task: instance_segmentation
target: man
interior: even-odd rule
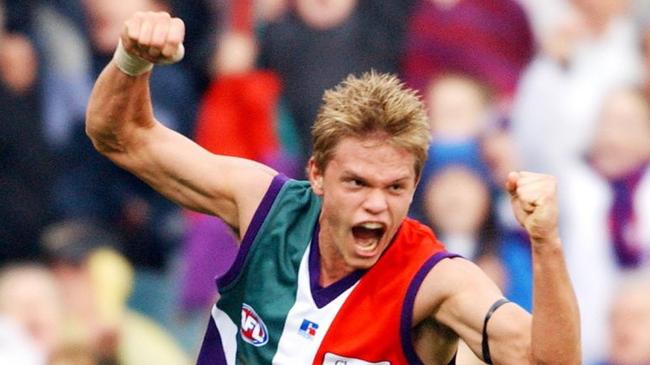
[[[4,266],[0,269],[0,363],[5,364],[30,365],[46,365],[46,359],[58,349],[62,342],[62,334],[65,311],[60,290],[51,272],[44,267],[33,263],[17,263]]]
[[[599,362],[598,365],[637,365],[650,364],[650,333],[648,329],[650,325],[650,271],[646,269],[635,272],[628,272],[622,277],[616,290],[616,296],[608,303],[610,312],[609,319],[609,344],[607,361]]]
[[[240,233],[243,245],[232,269],[220,279],[221,300],[215,305],[199,359],[199,364],[404,364],[409,363],[446,364],[453,362],[459,337],[482,359],[499,364],[579,364],[578,310],[564,263],[557,225],[557,209],[554,178],[530,173],[512,173],[507,182],[516,215],[531,236],[535,275],[534,316],[503,300],[496,286],[468,260],[451,258],[429,230],[406,217],[429,143],[425,113],[419,99],[391,76],[369,73],[359,79],[352,77],[326,95],[314,128],[314,153],[308,165],[309,182],[289,181],[269,168],[251,161],[210,154],[189,140],[161,125],[154,119],[148,89],[149,71],[153,64],[179,60],[184,28],[182,21],[165,13],[138,13],[127,21],[115,57],[97,80],[88,108],[87,131],[98,151],[135,174],[169,198],[190,209],[217,215]]]

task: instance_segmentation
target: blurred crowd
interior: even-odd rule
[[[650,0],[128,0],[0,0],[0,364],[74,365],[190,364],[195,358],[216,292],[214,277],[226,271],[237,253],[235,234],[216,218],[184,211],[96,153],[84,132],[84,113],[93,81],[111,58],[125,20],[136,11],[168,11],[186,23],[186,58],[180,63],[154,69],[150,85],[156,118],[213,152],[258,160],[293,178],[302,178],[310,150],[310,129],[324,90],[334,86],[348,74],[374,70],[394,73],[419,92],[428,107],[432,144],[410,214],[431,226],[448,249],[476,262],[502,289],[507,297],[530,311],[532,307],[532,262],[526,234],[515,223],[503,185],[509,170],[526,170],[554,174],[558,179],[564,248],[581,310],[584,365],[648,365],[650,359]]]

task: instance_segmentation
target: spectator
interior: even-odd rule
[[[487,254],[493,254],[496,237],[494,223],[490,216],[490,189],[481,176],[461,165],[452,164],[440,170],[426,181],[424,198],[425,213],[428,221],[442,242],[444,242],[449,251],[475,261]],[[494,280],[499,283],[504,280]]]
[[[587,158],[572,165],[563,178],[564,229],[563,236],[572,243],[566,248],[567,262],[581,307],[584,363],[588,364],[603,358],[607,340],[606,333],[607,306],[613,296],[620,274],[628,270],[638,270],[650,264],[650,227],[645,223],[650,221],[650,111],[647,99],[642,91],[633,87],[626,87],[610,93],[605,100]]]
[[[303,153],[299,166],[304,166],[309,154],[311,139],[310,131],[318,109],[323,92],[337,84],[348,74],[366,72],[372,68],[384,72],[396,72],[402,43],[403,29],[412,0],[386,0],[381,2],[370,0],[297,0],[285,15],[264,27],[261,43],[261,55],[262,65],[278,72],[284,85],[284,96],[290,113],[295,120],[299,146]]]
[[[53,271],[63,290],[66,308],[70,311],[69,334],[68,342],[92,349],[93,354],[103,363],[119,365],[138,365],[145,359],[155,364],[176,365],[189,365],[189,359],[170,336],[157,324],[150,319],[128,308],[126,302],[133,285],[133,267],[113,248],[120,246],[112,234],[89,222],[81,221],[64,221],[50,227],[44,232],[43,241],[52,261]]]
[[[490,174],[481,156],[481,136],[491,123],[492,98],[488,86],[473,78],[462,74],[445,74],[432,79],[424,99],[428,105],[429,120],[432,137],[432,141],[428,153],[428,158],[422,173],[422,181],[426,181],[439,169],[449,163],[459,163],[469,167],[487,180]],[[415,203],[411,209],[411,215],[421,219],[425,218],[420,204],[424,183],[416,191]]]
[[[442,74],[434,76],[426,93],[426,101],[428,105],[432,136],[437,140],[456,141],[475,140],[489,127],[494,99],[490,87],[479,80],[464,74]]]
[[[60,291],[51,273],[44,267],[34,264],[18,264],[11,266],[5,267],[0,274],[0,316],[3,320],[3,332],[10,330],[13,325],[15,338],[9,340],[17,346],[15,349],[5,348],[0,354],[0,359],[22,359],[27,364],[44,364],[46,360],[62,343],[63,333],[64,309]],[[33,347],[31,356],[21,355],[21,348],[27,349]]]
[[[0,160],[0,245],[0,264],[15,259],[35,258],[39,255],[38,242],[39,233],[54,215],[50,199],[53,158],[46,146],[41,120],[41,108],[38,100],[40,83],[38,76],[39,63],[33,42],[23,33],[8,32],[2,27],[3,11],[3,3],[0,2]]]
[[[642,79],[642,69],[637,28],[628,13],[629,0],[599,0],[593,1],[571,0],[576,10],[566,14],[566,19],[562,20],[542,43],[542,48],[524,74],[513,105],[512,128],[524,168],[554,174],[561,178],[563,171],[571,166],[572,161],[582,158],[588,148],[590,137],[593,133],[602,100],[612,88]]]
[[[598,365],[644,365],[650,363],[650,324],[650,272],[645,271],[623,278],[617,290],[610,307],[609,326],[610,340],[608,360]]]

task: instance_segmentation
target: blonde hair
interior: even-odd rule
[[[386,142],[409,151],[415,156],[415,173],[418,178],[426,159],[429,142],[429,126],[424,106],[416,92],[406,87],[395,75],[383,74],[372,71],[357,77],[351,75],[333,89],[326,91],[312,131],[313,149],[312,157],[318,170],[324,171],[330,160],[339,141],[346,137],[352,137],[361,139],[376,136],[386,137]]]

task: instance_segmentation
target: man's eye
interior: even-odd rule
[[[400,192],[404,189],[403,185],[399,184],[394,184],[390,186],[390,190],[394,192]]]
[[[356,179],[350,179],[346,182],[350,185],[354,187],[360,187],[364,186],[364,182],[362,180]]]

